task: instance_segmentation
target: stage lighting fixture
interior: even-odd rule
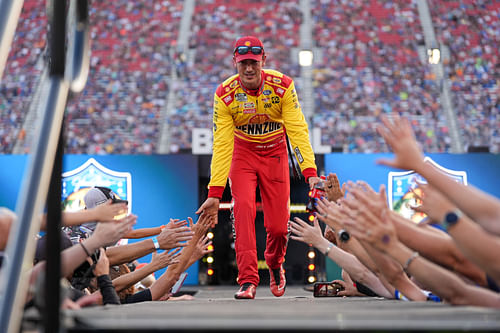
[[[211,268],[210,267],[207,271],[207,274],[208,276],[212,276],[214,274],[214,270]]]
[[[210,256],[208,257],[207,258],[207,263],[211,264],[212,263],[214,262],[214,258]]]
[[[308,256],[309,259],[314,259],[315,257],[315,252],[313,251],[309,251],[307,256]]]
[[[213,232],[208,232],[207,235],[208,239],[213,239],[214,237],[214,236]]]
[[[312,271],[315,269],[315,265],[313,264],[309,264],[308,267],[309,270]]]
[[[311,222],[313,222],[315,217],[313,214],[311,214],[308,216],[308,220]]]
[[[314,283],[316,281],[316,277],[314,276],[309,276],[308,279],[309,284],[310,283]]]
[[[212,245],[208,245],[207,248],[208,251],[213,251],[214,250],[214,246]]]

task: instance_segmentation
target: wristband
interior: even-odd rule
[[[81,241],[80,243],[79,243],[85,252],[87,256],[88,257],[92,256],[91,255],[87,249]]]
[[[415,251],[407,260],[403,267],[403,269],[406,273],[409,267],[409,266],[413,261],[415,259],[419,256],[419,253]]]
[[[150,239],[153,241],[153,242],[155,250],[161,249],[160,248],[159,242],[158,242],[156,237],[154,237]]]
[[[328,247],[324,253],[325,256],[328,257],[328,255],[331,249],[333,248],[334,244],[330,242],[329,243]]]

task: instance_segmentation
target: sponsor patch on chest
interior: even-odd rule
[[[234,95],[236,96],[235,97],[236,101],[244,102],[248,100],[248,98],[246,94],[244,93],[238,93]]]

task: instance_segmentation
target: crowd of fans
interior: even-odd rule
[[[112,199],[116,197],[110,189],[101,187],[93,187],[88,190],[84,198],[86,210],[62,213],[63,228],[61,232],[61,277],[66,281],[62,285],[65,298],[60,307],[66,309],[76,309],[92,305],[120,304],[173,299],[172,288],[186,269],[212,250],[208,248],[211,244],[205,234],[214,221],[203,213],[195,224],[189,217],[189,223],[185,220],[172,219],[164,225],[152,228],[132,229],[138,217],[132,214],[119,218],[127,212],[127,201]],[[45,265],[47,254],[47,239],[45,235],[37,239],[36,251],[31,272],[29,293],[26,303],[27,308],[34,306],[42,312],[45,305],[44,291]],[[16,214],[0,206],[0,259],[4,259],[4,251],[7,245],[9,232],[16,220]],[[123,238],[144,238],[148,238],[131,244],[119,245],[118,241]],[[152,252],[151,262],[140,265],[136,260]],[[44,231],[48,222],[45,214],[41,219],[41,230]],[[151,274],[166,267],[165,272],[157,279]]]
[[[150,154],[156,152],[156,143],[159,136],[159,112],[165,105],[168,94],[170,73],[173,62],[170,50],[175,46],[182,13],[182,2],[165,0],[154,4],[134,3],[121,0],[110,2],[92,2],[90,16],[92,52],[89,77],[83,92],[69,101],[66,115],[67,153],[104,154],[132,154],[137,153]],[[0,124],[0,136],[2,153],[11,153],[16,138],[24,139],[25,133],[20,131],[30,104],[41,70],[36,65],[45,65],[43,57],[46,38],[46,4],[39,0],[27,0],[25,2],[0,88],[0,108],[6,111],[1,113]],[[25,150],[29,149],[30,142],[24,142]]]
[[[170,153],[191,149],[191,129],[196,128],[211,128],[213,95],[217,85],[234,73],[231,52],[234,41],[243,34],[257,35],[263,40],[268,58],[266,67],[276,69],[294,78],[300,95],[300,69],[291,49],[300,46],[299,29],[303,19],[299,1],[243,1],[215,0],[196,2],[193,16],[187,53],[180,52],[176,45],[183,5],[181,1],[169,0],[148,4],[120,0],[107,3],[93,2],[91,8],[92,54],[89,79],[84,91],[69,101],[66,115],[67,152],[91,154],[155,154],[162,124],[159,115],[166,106],[169,89],[174,89],[174,105],[167,121],[170,129]],[[342,1],[311,0],[314,45],[319,52],[315,63],[313,79],[315,110],[311,125],[322,129],[321,143],[348,152],[380,152],[388,149],[374,131],[374,120],[383,114],[403,114],[410,118],[419,140],[427,152],[447,152],[452,144],[440,99],[442,84],[418,54],[418,49],[424,47],[424,40],[416,2],[399,0]],[[451,82],[452,100],[465,146],[488,146],[491,152],[500,152],[500,117],[498,73],[500,5],[491,0],[453,2],[436,0],[429,0],[429,6],[438,42],[450,49],[450,60],[444,63],[447,78]],[[31,142],[23,142],[26,134],[21,128],[45,61],[43,57],[46,41],[46,16],[44,3],[40,0],[26,0],[24,5],[0,89],[0,140],[2,153],[11,153],[17,140],[23,143],[27,153]],[[177,81],[169,82],[172,69],[177,71]]]
[[[464,185],[445,175],[433,165],[424,160],[424,155],[407,118],[381,116],[382,123],[377,123],[377,132],[394,153],[392,159],[381,159],[376,163],[404,170],[413,170],[424,178],[413,191],[414,197],[410,208],[427,215],[427,219],[418,224],[394,211],[387,204],[385,186],[381,185],[378,192],[361,180],[349,181],[341,186],[337,175],[330,173],[325,181],[325,196],[314,200],[315,218],[312,224],[297,218],[290,222],[291,238],[311,245],[342,267],[342,279],[334,281],[336,288],[333,296],[380,297],[388,299],[423,302],[428,301],[457,305],[466,305],[500,308],[500,268],[498,258],[500,227],[500,200],[470,185]],[[186,269],[210,251],[210,242],[205,234],[215,221],[202,212],[197,222],[171,219],[167,224],[152,228],[133,230],[137,217],[131,214],[116,220],[127,211],[127,201],[117,199],[110,189],[99,187],[89,188],[84,198],[86,209],[78,212],[62,212],[62,228],[61,277],[65,278],[62,308],[74,310],[87,306],[173,300],[171,289]],[[37,241],[26,308],[33,306],[41,310],[44,306],[43,285],[46,255],[46,237],[41,237]],[[9,209],[0,208],[0,260],[9,241],[8,235],[17,217]],[[148,238],[132,244],[116,245],[120,238]],[[152,262],[139,266],[135,260],[152,252]],[[150,274],[165,267],[166,271],[156,280]],[[47,215],[40,220],[42,231],[47,225]],[[325,223],[324,233],[318,221]]]
[[[500,67],[500,2],[487,0],[451,2],[436,0],[429,0],[429,5],[438,42],[447,46],[450,50],[450,60],[445,65],[447,77],[450,80],[454,106],[464,138],[465,144],[469,146],[488,146],[492,152],[500,152],[500,140],[499,136],[500,120],[500,83],[499,79]]]
[[[44,10],[46,3],[42,0],[25,1],[16,31],[16,35],[12,45],[3,75],[0,82],[0,153],[11,153],[18,139],[23,140],[26,134],[22,130],[22,125],[43,68],[44,63],[42,57],[46,44],[46,30],[47,22]]]
[[[410,116],[417,131],[417,135],[427,151],[436,152],[445,152],[450,145],[444,113],[439,102],[439,85],[429,67],[419,60],[418,47],[424,43],[416,2],[400,1],[339,1],[334,3],[329,1],[315,0],[312,4],[314,31],[313,35],[322,55],[320,62],[316,63],[314,72],[315,110],[312,126],[322,128],[322,144],[335,147],[345,152],[378,152],[387,150],[374,131],[374,120],[382,114],[396,113]]]
[[[338,285],[338,296],[373,296],[410,301],[436,301],[456,305],[471,305],[500,308],[500,300],[498,296],[500,279],[499,261],[494,254],[499,249],[500,221],[500,200],[472,186],[459,183],[431,164],[425,162],[421,147],[416,139],[409,120],[396,116],[392,120],[382,115],[382,124],[377,123],[377,131],[394,153],[393,159],[380,159],[377,163],[404,170],[414,170],[424,178],[413,191],[415,197],[410,208],[427,215],[427,220],[418,224],[394,211],[388,206],[384,184],[377,192],[366,183],[360,180],[349,181],[341,187],[337,175],[331,174],[327,177],[325,187],[326,197],[316,199],[316,217],[312,225],[298,218],[291,222],[292,239],[311,244],[343,268],[342,280],[332,281]],[[323,235],[317,219],[327,226]]]
[[[93,2],[90,16],[91,20],[92,55],[89,78],[85,90],[68,105],[66,122],[67,130],[66,153],[105,154],[151,154],[156,152],[157,139],[160,133],[160,112],[165,106],[168,94],[170,73],[173,63],[170,50],[175,48],[182,11],[182,2],[165,0],[152,4],[124,1],[102,2]]]

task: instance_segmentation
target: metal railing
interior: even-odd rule
[[[64,112],[70,90],[77,93],[83,89],[88,75],[89,55],[89,37],[88,0],[70,0],[68,29],[66,25],[67,0],[49,0],[49,62],[48,93],[40,102],[40,123],[21,189],[16,206],[17,222],[13,224],[9,237],[5,263],[0,274],[0,332],[19,332],[34,252],[34,237],[40,226],[40,212],[47,201],[47,234],[48,238],[45,295],[52,295],[46,298],[44,317],[44,332],[60,332],[59,294],[60,266],[60,240],[61,210],[60,206],[61,192],[61,175],[64,140],[63,135]],[[0,75],[3,71],[6,61],[3,57],[4,50],[9,49],[16,27],[23,1],[2,1],[0,9],[1,20],[0,41],[1,48],[0,61]],[[68,37],[68,50],[66,54],[66,41]],[[4,27],[7,23],[8,29]]]

